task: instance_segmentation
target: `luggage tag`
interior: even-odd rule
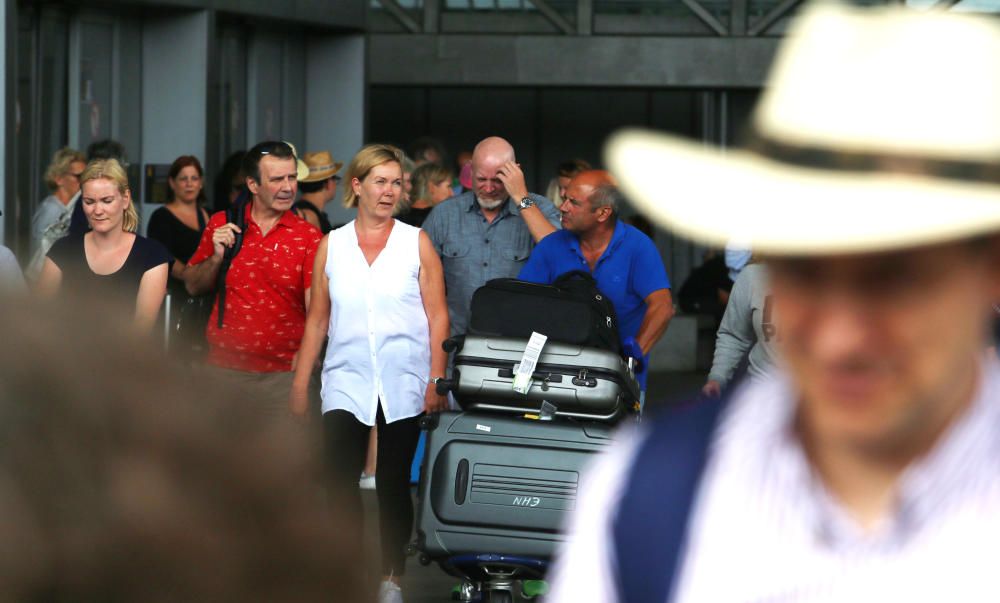
[[[513,390],[518,393],[522,394],[526,394],[530,388],[531,380],[541,354],[543,346],[547,340],[546,336],[536,332],[533,332],[526,346],[520,362],[515,368],[515,374],[513,384]]]

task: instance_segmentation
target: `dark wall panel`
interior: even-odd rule
[[[372,87],[368,93],[369,109],[370,142],[382,142],[405,146],[409,141],[426,133],[426,94],[425,89],[413,87]]]
[[[461,150],[471,150],[477,142],[489,136],[500,136],[506,139],[514,146],[518,161],[525,171],[529,188],[537,190],[533,185],[537,177],[537,148],[540,138],[536,128],[537,94],[535,90],[520,88],[438,88],[430,90],[429,100],[427,133],[443,139],[446,143],[449,153],[453,156]]]
[[[646,126],[648,119],[648,92],[632,90],[625,91],[602,89],[554,89],[543,91],[539,124],[541,134],[543,167],[546,175],[545,180],[555,175],[555,166],[562,161],[578,157],[586,160],[596,167],[603,165],[602,150],[604,142],[610,134],[620,128],[628,126]]]

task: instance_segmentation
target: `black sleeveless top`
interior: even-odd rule
[[[162,207],[154,211],[150,218],[147,228],[147,234],[149,238],[160,242],[176,261],[186,264],[195,252],[200,242],[204,225],[198,230],[191,229],[179,219],[166,207]],[[177,295],[179,300],[187,295],[183,281],[175,278],[171,274],[168,279],[168,288],[172,295]],[[205,220],[200,207],[198,209],[199,225]]]
[[[304,210],[312,212],[318,217],[320,224],[320,230],[324,235],[330,232],[333,228],[325,212],[319,210],[315,205],[308,201],[304,200],[300,200],[291,206],[295,210]]]

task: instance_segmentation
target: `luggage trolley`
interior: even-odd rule
[[[448,411],[423,418],[420,425],[427,437],[418,492],[417,539],[411,548],[422,564],[438,563],[444,571],[463,580],[457,598],[464,601],[513,602],[515,591],[524,594],[525,581],[542,579],[563,537],[562,530],[568,514],[575,508],[581,474],[596,453],[603,451],[612,442],[613,424],[636,414],[639,396],[632,361],[623,360],[616,352],[551,341],[541,348],[530,382],[522,395],[513,390],[514,378],[529,342],[525,338],[467,335],[446,340],[444,350],[455,355],[451,378],[438,381],[438,394],[452,393],[465,412]]]
[[[417,517],[417,539],[411,549],[424,565],[436,562],[444,571],[463,580],[459,601],[510,601],[526,580],[542,580],[549,562],[563,538],[561,530],[569,512],[575,507],[581,471],[595,455],[611,443],[612,427],[606,424],[569,420],[538,421],[508,415],[450,411],[423,418],[421,426],[427,434],[426,449],[419,487]]]

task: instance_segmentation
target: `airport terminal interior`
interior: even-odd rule
[[[742,141],[779,44],[803,0],[3,0],[0,9],[3,52],[4,109],[0,115],[0,189],[3,193],[0,240],[26,268],[32,255],[31,220],[47,193],[45,171],[54,153],[62,147],[84,150],[93,142],[111,138],[125,146],[128,173],[142,224],[165,202],[167,170],[178,155],[194,155],[202,162],[208,207],[217,207],[231,185],[222,176],[227,159],[263,140],[289,140],[301,153],[328,150],[336,162],[347,162],[367,142],[391,143],[405,150],[426,136],[440,142],[443,162],[458,178],[462,161],[484,137],[501,136],[512,144],[530,190],[544,195],[560,164],[578,158],[605,168],[604,143],[613,132],[632,127],[650,128],[686,137],[722,154]],[[679,308],[666,333],[652,351],[647,405],[666,405],[699,391],[711,364],[719,316]],[[676,305],[679,288],[710,258],[724,254],[656,226],[650,233],[669,276]],[[420,566],[412,557],[404,584],[408,602],[447,600],[459,580],[434,566]],[[856,0],[857,5],[901,4],[916,10],[1000,12],[1000,4],[991,0]],[[325,212],[335,226],[351,221],[355,211],[342,206],[343,186]],[[668,203],[699,204],[697,192],[689,198],[670,198]],[[366,492],[364,502],[371,518],[375,497]],[[626,205],[621,216],[632,219],[638,212]]]

